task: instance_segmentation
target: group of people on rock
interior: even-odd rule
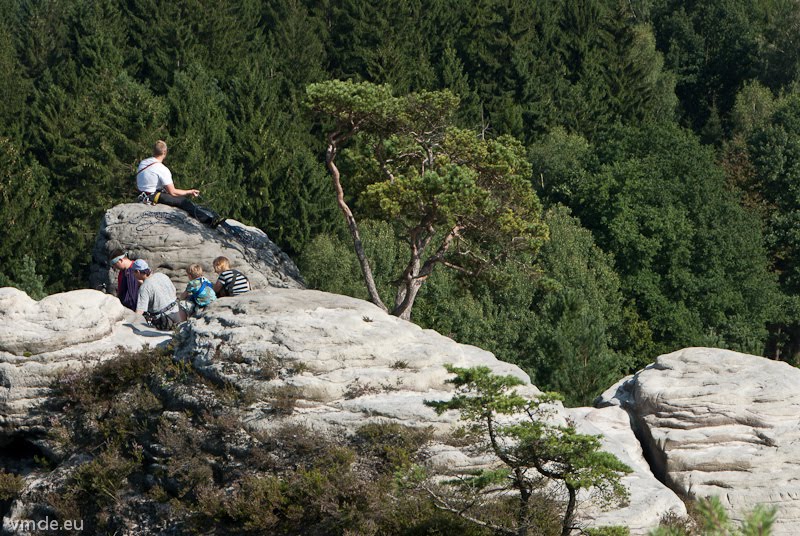
[[[251,290],[249,281],[244,274],[231,268],[229,259],[221,255],[213,260],[213,267],[218,276],[217,281],[213,284],[204,275],[203,267],[198,264],[190,264],[185,271],[190,279],[184,291],[179,296],[173,283],[166,274],[152,271],[145,259],[130,260],[124,251],[117,249],[109,257],[109,265],[118,271],[117,295],[123,305],[139,314],[168,316],[173,324],[184,321],[190,316],[199,312],[219,297],[240,295]]]
[[[117,248],[109,256],[109,265],[118,272],[117,295],[124,306],[144,316],[156,327],[172,325],[184,321],[189,316],[198,312],[220,297],[238,295],[250,290],[250,283],[245,275],[231,268],[229,259],[222,255],[213,260],[213,269],[219,275],[214,285],[204,275],[203,268],[198,264],[192,264],[185,270],[190,280],[183,292],[178,296],[175,286],[166,274],[152,271],[145,259],[131,260],[123,250]],[[138,201],[148,204],[163,204],[181,208],[201,222],[215,228],[226,220],[211,210],[194,204],[187,198],[201,195],[198,189],[183,190],[175,187],[170,170],[163,163],[168,151],[166,143],[160,139],[154,145],[151,157],[141,161],[137,168],[136,181],[139,192]],[[165,323],[153,322],[154,318],[169,319]]]

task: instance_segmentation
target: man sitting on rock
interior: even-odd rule
[[[171,172],[163,163],[168,151],[166,143],[160,139],[153,146],[153,156],[140,162],[137,169],[137,187],[140,193],[138,201],[150,204],[160,203],[180,208],[184,210],[202,223],[207,224],[214,228],[225,220],[210,209],[196,205],[189,200],[188,196],[197,197],[201,192],[196,189],[183,190],[175,187],[173,181]]]
[[[176,298],[177,291],[174,285],[166,274],[151,272],[148,263],[141,258],[133,262],[132,268],[136,278],[140,283],[136,309],[136,313],[144,315],[146,320],[156,329],[169,330],[181,320],[179,310],[178,302]]]
[[[136,278],[132,267],[133,261],[129,259],[124,251],[120,249],[114,249],[109,256],[109,264],[113,269],[118,270],[117,291],[117,295],[124,307],[133,310],[137,309],[136,308],[140,283]]]

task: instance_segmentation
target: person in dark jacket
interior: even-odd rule
[[[117,290],[117,295],[123,305],[127,308],[135,311],[140,283],[135,277],[132,267],[133,261],[128,258],[126,253],[120,249],[115,249],[109,256],[109,265],[113,268],[118,271]]]

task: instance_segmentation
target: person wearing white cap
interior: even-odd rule
[[[141,314],[157,329],[170,329],[180,321],[179,308],[176,296],[177,292],[174,285],[166,274],[152,272],[147,262],[142,259],[138,259],[131,264],[135,277],[140,283],[136,308],[136,313]]]

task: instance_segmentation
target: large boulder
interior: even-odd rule
[[[152,206],[139,203],[116,205],[106,212],[101,222],[92,256],[90,275],[90,287],[114,292],[116,288],[116,274],[107,262],[109,253],[118,247],[129,252],[130,258],[144,258],[154,270],[166,273],[180,291],[189,280],[184,271],[189,264],[197,263],[202,266],[211,280],[215,280],[212,263],[213,259],[221,255],[228,257],[233,267],[246,275],[254,289],[273,287],[303,288],[302,279],[296,266],[260,229],[244,225],[231,219],[214,229],[200,223],[183,210],[163,205]]]
[[[434,426],[443,441],[430,445],[428,464],[439,472],[457,473],[488,464],[486,458],[447,444],[443,437],[460,422],[453,411],[439,416],[423,402],[450,398],[453,389],[444,363],[461,367],[486,366],[498,374],[517,376],[526,383],[518,391],[532,397],[541,392],[529,382],[528,376],[516,366],[498,360],[490,352],[456,342],[444,336],[389,315],[366,301],[309,290],[270,289],[218,300],[199,318],[189,321],[179,333],[175,356],[188,361],[215,383],[226,383],[253,394],[255,400],[242,419],[250,429],[262,430],[293,421],[327,434],[346,434],[371,420],[392,421],[411,426]],[[679,498],[653,476],[630,426],[627,414],[618,407],[566,409],[558,405],[555,419],[560,422],[574,421],[581,432],[604,435],[603,444],[635,471],[623,480],[632,493],[628,506],[607,512],[584,504],[582,510],[586,525],[601,526],[618,524],[629,526],[632,534],[647,534],[668,511],[681,516],[687,511]],[[291,415],[276,418],[276,405],[285,404],[288,392],[293,404]]]
[[[110,334],[115,324],[124,318],[125,312],[118,299],[112,296],[89,290],[83,290],[49,296],[38,302],[28,297],[26,293],[15,288],[8,287],[0,289],[0,352],[16,355],[35,355],[70,347],[82,343],[98,340]]]
[[[497,360],[491,353],[473,346],[459,344],[447,337],[387,314],[367,301],[316,291],[269,289],[221,299],[208,307],[201,318],[190,321],[180,335],[175,356],[192,362],[197,369],[214,381],[229,383],[244,391],[250,390],[268,399],[275,389],[293,388],[298,395],[298,407],[292,416],[306,425],[322,429],[351,423],[355,426],[372,416],[400,419],[407,424],[431,424],[452,419],[448,416],[440,417],[422,401],[448,395],[453,388],[445,382],[450,376],[442,365],[449,363],[459,367],[488,366],[496,373],[514,375],[526,382],[529,395],[539,393],[519,367]],[[254,407],[250,426],[269,427],[274,421],[258,407]]]
[[[610,389],[602,398],[602,405],[618,405],[628,410],[644,444],[655,473],[681,494],[696,497],[718,496],[734,518],[740,520],[758,504],[779,508],[775,535],[795,535],[800,525],[800,455],[796,447],[800,440],[800,371],[789,364],[726,350],[705,348],[689,348],[658,357],[655,363]]]
[[[49,398],[53,381],[68,371],[93,366],[102,361],[117,356],[122,351],[137,351],[147,344],[155,346],[171,339],[171,334],[156,331],[141,323],[142,319],[123,307],[116,297],[93,290],[78,290],[49,296],[39,301],[33,300],[20,290],[13,288],[0,288],[0,446],[20,434],[30,440],[47,432],[45,425],[48,416],[40,410]]]

